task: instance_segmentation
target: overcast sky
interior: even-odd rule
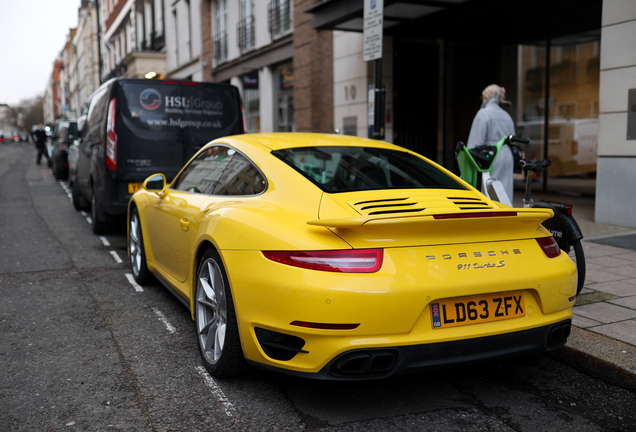
[[[78,10],[81,0],[0,0],[0,103],[16,104],[23,100],[44,93],[47,82],[52,72],[54,60],[64,46],[70,27],[76,27],[78,22]]]

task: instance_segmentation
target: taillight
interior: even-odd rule
[[[317,270],[334,272],[355,273],[370,273],[378,271],[382,265],[383,257],[383,249],[367,249],[363,250],[309,251],[263,251],[265,257],[276,262],[296,267]]]
[[[110,102],[108,109],[108,114],[106,132],[106,139],[105,154],[107,169],[112,172],[116,171],[117,136],[115,132],[115,118],[116,98],[113,98]]]
[[[545,254],[548,258],[552,258],[556,257],[560,255],[561,251],[557,243],[553,237],[545,237],[543,238],[537,238],[536,240]]]
[[[566,205],[564,208],[566,213],[568,216],[572,216],[573,205]]]

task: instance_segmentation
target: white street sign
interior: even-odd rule
[[[383,0],[364,0],[364,14],[363,18],[364,22],[363,33],[363,60],[366,62],[382,58],[383,23]]]

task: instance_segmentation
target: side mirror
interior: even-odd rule
[[[166,177],[162,174],[154,174],[146,179],[143,184],[143,187],[146,191],[156,193],[161,197],[165,194],[166,184]]]

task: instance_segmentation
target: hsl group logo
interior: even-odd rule
[[[139,100],[141,105],[144,109],[149,110],[154,110],[158,108],[161,104],[161,94],[156,90],[152,88],[147,88],[140,93]]]

